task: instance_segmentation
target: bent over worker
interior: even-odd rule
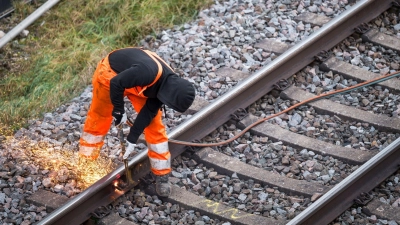
[[[138,138],[144,132],[147,144],[151,170],[156,177],[156,191],[161,196],[169,196],[171,188],[168,179],[171,169],[170,155],[165,127],[162,122],[162,113],[161,108],[163,104],[179,112],[185,112],[191,105],[195,97],[195,89],[190,82],[180,77],[154,52],[137,48],[123,48],[112,52],[99,62],[93,77],[93,98],[83,129],[80,141],[79,156],[87,158],[96,159],[103,144],[105,136],[110,128],[113,118],[115,127],[125,122],[127,118],[124,107],[124,96],[128,98],[138,113],[127,137],[127,145],[124,160],[135,149]]]

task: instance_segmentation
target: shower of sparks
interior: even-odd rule
[[[39,166],[43,170],[53,171],[57,172],[62,171],[68,171],[68,180],[72,179],[76,181],[77,187],[83,190],[85,189],[103,177],[115,169],[115,165],[109,158],[100,156],[97,160],[92,161],[87,159],[80,158],[77,151],[60,149],[56,149],[48,143],[43,142],[35,143],[28,140],[24,140],[12,145],[15,150],[19,150],[16,154],[25,159]],[[58,183],[57,177],[52,177],[54,183]]]

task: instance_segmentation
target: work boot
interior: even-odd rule
[[[159,196],[163,197],[167,197],[170,195],[171,191],[171,186],[168,179],[169,178],[169,174],[164,174],[166,175],[156,176],[156,191]]]

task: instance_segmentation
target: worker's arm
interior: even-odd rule
[[[156,98],[148,98],[145,104],[139,113],[135,120],[133,125],[130,129],[130,133],[128,135],[127,140],[131,143],[136,143],[139,137],[143,132],[146,127],[148,126],[159,111],[163,103],[159,100]]]
[[[121,72],[110,80],[110,95],[111,101],[114,107],[113,112],[118,112],[122,114],[124,113],[124,93],[125,89],[134,87],[139,86],[143,87],[152,83],[156,76],[157,70],[143,64],[136,64],[131,67]]]

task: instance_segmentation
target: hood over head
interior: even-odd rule
[[[195,96],[195,89],[193,85],[188,81],[180,77],[175,74],[168,76],[161,86],[159,91],[157,94],[157,98],[166,105],[171,108],[179,112],[185,112],[192,104],[194,100]]]

